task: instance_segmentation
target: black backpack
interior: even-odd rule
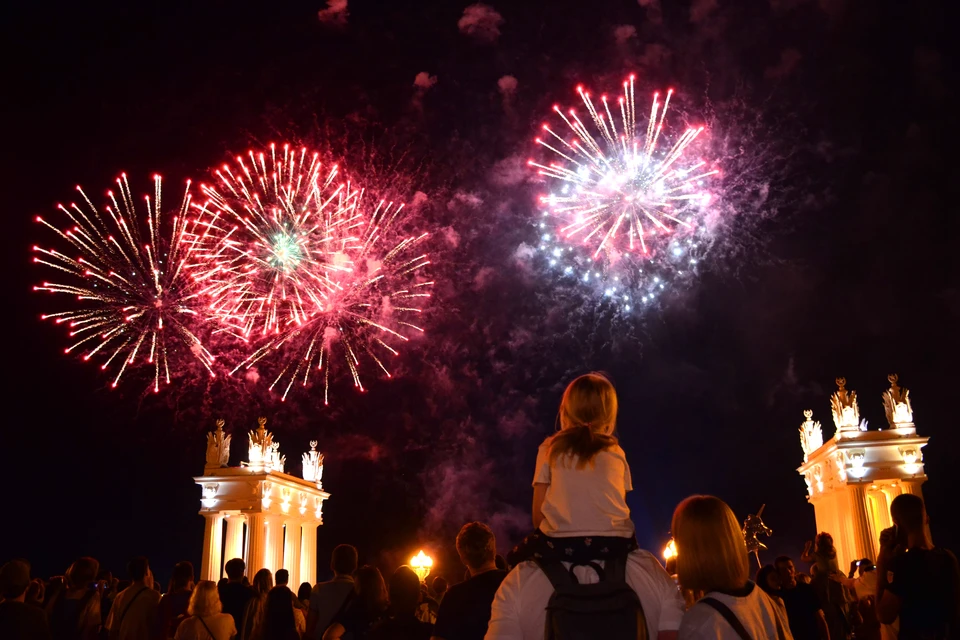
[[[535,560],[553,586],[554,590],[546,609],[545,640],[591,640],[601,637],[607,640],[648,640],[649,635],[642,606],[637,594],[626,582],[626,556],[606,560],[604,568],[595,562],[586,563],[599,575],[599,582],[592,584],[580,584],[573,572],[575,565],[568,570],[559,560]]]

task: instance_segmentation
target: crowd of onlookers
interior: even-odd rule
[[[614,637],[833,640],[959,639],[960,576],[953,555],[929,543],[922,500],[916,496],[897,497],[891,509],[896,531],[884,532],[878,564],[866,559],[852,562],[847,573],[838,572],[829,534],[823,534],[799,556],[811,569],[799,573],[792,558],[782,555],[750,577],[749,560],[737,520],[725,502],[711,496],[692,496],[678,505],[672,524],[678,553],[665,569],[649,553],[638,549],[628,552],[622,578],[636,596],[643,634],[623,636],[614,628],[607,634],[599,622],[609,616],[615,627],[616,611],[582,613],[596,633],[575,634],[575,622],[566,621],[550,636],[556,589],[541,559],[523,560],[508,573],[504,559],[496,554],[495,535],[484,523],[465,524],[456,539],[457,550],[467,570],[463,581],[450,587],[442,576],[432,577],[429,588],[406,564],[396,569],[386,581],[375,565],[358,566],[358,551],[348,544],[335,547],[330,562],[333,579],[313,585],[303,582],[295,593],[288,587],[288,571],[261,569],[249,578],[242,558],[228,560],[222,581],[196,580],[191,562],[177,563],[163,595],[146,558],[137,556],[128,563],[126,581],[100,571],[95,558],[78,558],[63,577],[45,581],[31,579],[29,563],[13,559],[0,569],[0,639],[111,640],[365,640],[453,640]],[[582,566],[574,559],[562,564],[585,585],[600,583],[599,574],[615,565],[613,557]]]
[[[358,568],[358,551],[348,544],[334,548],[330,567],[334,579],[313,585],[303,582],[295,593],[288,587],[289,572],[260,569],[249,579],[244,561],[237,557],[225,563],[225,578],[216,583],[204,579],[196,582],[191,562],[176,563],[166,592],[161,594],[146,557],[133,558],[127,565],[128,580],[120,581],[107,572],[100,573],[97,560],[84,556],[73,563],[63,577],[44,582],[30,577],[30,564],[22,560],[12,560],[0,568],[0,640],[171,640],[313,640],[388,640],[429,640],[433,638],[483,638],[490,615],[490,604],[506,572],[497,554],[494,534],[485,524],[473,522],[463,526],[455,542],[467,571],[464,581],[449,588],[443,576],[434,577],[429,588],[408,565],[399,566],[386,581],[377,567],[368,564]]]
[[[0,639],[99,640],[473,640],[702,639],[747,640],[960,640],[960,572],[955,555],[932,544],[923,499],[913,494],[898,495],[889,506],[893,526],[879,534],[877,561],[857,560],[843,574],[832,536],[822,532],[798,558],[810,571],[800,574],[792,558],[783,555],[753,575],[744,535],[731,507],[715,496],[693,495],[678,504],[671,522],[677,556],[665,569],[653,555],[639,548],[625,498],[632,485],[629,465],[616,437],[617,398],[612,384],[601,374],[588,374],[573,381],[565,391],[558,415],[560,430],[539,447],[533,483],[533,531],[504,559],[496,555],[496,540],[490,527],[475,521],[462,526],[455,543],[467,573],[461,583],[450,586],[439,576],[427,587],[410,566],[399,566],[386,581],[376,565],[358,566],[357,549],[346,544],[334,548],[331,561],[332,580],[290,590],[287,571],[260,569],[250,576],[242,558],[226,561],[224,580],[195,582],[192,564],[179,562],[163,596],[146,558],[134,558],[128,565],[126,583],[101,570],[95,558],[79,558],[64,576],[47,582],[30,579],[30,564],[14,559],[0,569]]]

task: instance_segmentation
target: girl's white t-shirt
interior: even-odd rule
[[[712,592],[705,594],[723,603],[735,614],[751,638],[765,638],[776,640],[781,637],[785,640],[793,640],[785,607],[780,599],[771,597],[753,583],[749,581],[750,592],[740,597],[719,592]],[[735,640],[741,639],[738,634],[718,611],[706,604],[698,602],[685,613],[679,628],[679,640],[699,640],[704,639]]]
[[[541,511],[544,517],[540,530],[548,536],[563,537],[596,536],[631,537],[635,531],[625,499],[626,492],[633,490],[629,466],[622,449],[616,445],[597,454],[591,463],[580,469],[576,468],[577,457],[568,455],[560,456],[550,465],[549,439],[539,447],[533,484],[548,484]]]

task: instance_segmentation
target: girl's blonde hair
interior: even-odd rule
[[[749,561],[744,536],[733,512],[725,502],[714,496],[694,495],[682,501],[677,507],[673,516],[672,529],[677,552],[676,563],[677,576],[682,587],[693,591],[734,590],[744,587],[749,577]]]
[[[189,615],[202,617],[209,616],[220,613],[222,609],[221,602],[218,595],[217,585],[213,581],[203,580],[196,584],[190,598],[187,611]]]
[[[561,430],[553,436],[550,442],[550,459],[551,465],[560,455],[571,455],[577,458],[576,466],[579,470],[591,463],[597,454],[617,444],[617,439],[613,434],[616,424],[618,405],[616,393],[613,385],[604,374],[593,372],[576,378],[567,387],[563,395],[558,415]]]

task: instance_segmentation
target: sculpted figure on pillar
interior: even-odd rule
[[[831,407],[838,435],[845,432],[867,431],[867,422],[860,419],[858,403],[855,390],[845,390],[846,379],[841,377],[836,379],[838,389],[831,398]]]
[[[809,455],[818,449],[823,445],[823,441],[822,428],[820,423],[812,419],[813,411],[808,409],[803,412],[805,419],[799,430],[800,434],[801,444],[804,454],[804,460],[806,461]]]
[[[324,457],[322,453],[316,451],[317,441],[313,439],[310,443],[310,451],[306,452],[302,455],[303,477],[306,481],[316,482],[318,488],[322,489],[322,483],[323,463]]]
[[[225,423],[223,419],[216,420],[216,431],[207,433],[207,442],[205,466],[208,469],[229,467],[229,455],[231,436],[224,433],[223,427]]]
[[[898,386],[898,374],[889,374],[888,379],[891,386],[883,395],[883,403],[886,416],[888,422],[893,429],[902,426],[909,426],[913,425],[913,415],[909,397],[909,390]]]
[[[270,458],[268,468],[283,473],[285,464],[285,456],[281,456],[279,452],[279,442],[273,442],[270,449]]]
[[[256,470],[268,471],[272,470],[283,472],[283,467],[285,463],[285,456],[279,455],[279,443],[274,441],[272,433],[264,428],[267,421],[266,417],[259,417],[258,422],[258,430],[249,432],[248,460],[244,465]]]

